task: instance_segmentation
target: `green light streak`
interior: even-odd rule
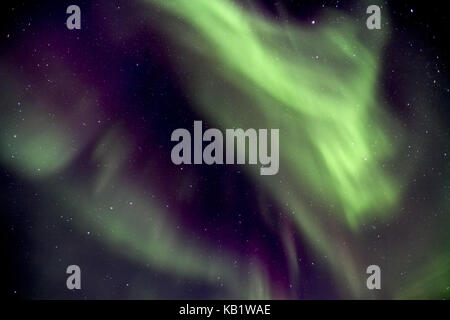
[[[375,207],[382,209],[376,214],[383,214],[383,210],[394,205],[398,197],[397,184],[381,166],[395,153],[395,143],[388,138],[387,129],[382,124],[386,119],[382,110],[382,102],[376,98],[376,83],[379,67],[377,58],[380,50],[369,50],[366,45],[358,39],[358,27],[348,16],[337,26],[325,26],[312,30],[301,29],[294,25],[281,25],[245,11],[228,1],[149,1],[164,8],[181,20],[179,24],[173,19],[165,25],[167,31],[176,41],[189,49],[196,57],[186,61],[180,68],[191,70],[186,84],[195,98],[194,103],[211,119],[219,119],[222,125],[231,127],[256,125],[257,127],[280,128],[282,132],[284,170],[315,191],[316,195],[342,206],[347,223],[355,229]],[[375,37],[379,48],[383,45],[382,34]],[[211,77],[221,85],[211,84]],[[167,20],[163,19],[159,22],[164,25]]]

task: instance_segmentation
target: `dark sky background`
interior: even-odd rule
[[[251,181],[243,175],[229,173],[237,168],[194,168],[191,173],[194,177],[196,203],[187,208],[177,204],[171,191],[171,184],[178,179],[175,170],[168,164],[172,142],[167,138],[176,127],[188,127],[200,115],[190,108],[175,76],[170,72],[166,49],[158,36],[141,31],[121,53],[104,38],[103,21],[93,20],[90,10],[83,10],[97,1],[1,1],[0,59],[19,66],[22,60],[26,70],[32,47],[28,44],[20,45],[24,38],[46,39],[42,32],[49,32],[49,42],[65,45],[73,42],[68,63],[74,68],[80,67],[80,78],[89,78],[90,84],[102,88],[102,104],[111,106],[104,121],[108,125],[119,119],[126,123],[133,123],[130,132],[145,150],[154,150],[146,154],[136,154],[133,159],[136,166],[149,158],[160,157],[163,164],[155,169],[167,172],[157,174],[162,200],[168,203],[174,214],[195,234],[205,229],[216,230],[202,235],[202,241],[214,243],[217,239],[229,239],[223,245],[234,249],[249,238],[259,245],[260,255],[270,263],[270,279],[281,287],[289,286],[289,280],[284,276],[288,271],[278,234],[269,228],[256,210],[258,199],[271,196],[252,186]],[[0,164],[1,246],[0,257],[3,279],[0,287],[3,297],[19,299],[41,298],[84,299],[110,298],[114,299],[139,297],[138,291],[146,286],[130,281],[130,274],[136,279],[146,279],[162,299],[221,297],[220,288],[189,280],[180,280],[168,274],[154,272],[146,266],[130,260],[89,237],[70,222],[70,217],[76,214],[44,192],[46,185],[38,188]],[[402,72],[404,64],[415,64],[414,68],[421,77],[416,80],[417,88],[426,88],[430,106],[444,124],[450,124],[450,85],[448,77],[450,59],[448,50],[449,14],[443,1],[388,1],[393,26],[392,37],[384,53],[382,81],[383,94],[392,109],[392,114],[401,124],[408,125],[412,122],[411,111],[404,103],[406,93],[401,87],[409,75]],[[333,283],[333,277],[324,266],[311,267],[313,255],[301,234],[297,234],[297,245],[304,258],[299,267],[306,279],[303,288],[297,292],[296,298],[341,298]],[[276,5],[283,5],[291,16],[305,23],[317,15],[323,7],[335,7],[346,12],[353,12],[361,8],[353,1],[332,1],[258,0],[268,15],[277,15]],[[70,264],[74,255],[88,267],[89,271],[83,273],[83,282],[91,284],[91,289],[71,292],[65,289],[66,273],[55,273],[58,268]],[[78,4],[82,9],[82,35],[75,32],[63,32],[67,16],[65,10],[69,4]],[[437,178],[430,184],[418,181],[411,194],[420,196],[426,188],[442,190],[443,179]],[[448,158],[430,156],[425,162],[430,166],[448,168]],[[448,129],[438,133],[441,153],[449,152]],[[80,169],[74,175],[88,175],[91,169],[80,156],[73,166]],[[131,1],[111,1],[124,8],[121,14],[127,15],[137,10]],[[422,127],[427,125],[427,118],[420,118],[413,134],[420,136]],[[63,254],[54,254],[54,243],[66,248]],[[201,214],[217,207],[221,208],[216,216]],[[35,264],[37,254],[42,262],[47,260],[51,268]],[[185,211],[200,212],[186,219]],[[8,76],[1,73],[0,81],[7,83]],[[119,28],[126,23],[125,19],[116,21]],[[274,215],[281,209],[274,205],[272,209]],[[119,13],[107,20],[121,19]],[[241,249],[243,255],[255,248]],[[434,201],[428,197],[422,202]],[[53,38],[67,35],[66,39]],[[142,45],[150,40],[152,45]],[[78,35],[82,42],[78,46]]]

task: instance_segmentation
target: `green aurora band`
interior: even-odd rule
[[[401,173],[388,169],[405,145],[400,137],[406,135],[401,126],[393,121],[380,94],[379,82],[383,51],[389,31],[389,22],[385,11],[382,30],[370,31],[360,24],[365,22],[337,12],[329,11],[320,19],[329,23],[320,23],[312,28],[272,19],[244,8],[231,1],[167,1],[147,0],[146,2],[166,13],[156,10],[158,17],[152,16],[178,49],[174,65],[193,100],[192,104],[214,125],[223,128],[280,128],[280,172],[276,179],[258,176],[254,171],[250,173],[256,185],[260,182],[275,197],[321,257],[325,257],[343,286],[357,297],[366,296],[363,267],[359,265],[361,261],[371,261],[358,244],[358,230],[368,223],[378,223],[392,219],[398,210],[401,198],[402,182],[410,176],[407,168],[400,168]],[[435,296],[447,294],[437,282],[449,283],[449,273],[445,263],[440,263],[431,268],[435,284]],[[292,239],[282,234],[293,275],[298,275],[296,256]],[[421,296],[417,291],[411,296]]]

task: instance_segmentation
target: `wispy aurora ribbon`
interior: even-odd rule
[[[310,30],[291,24],[283,24],[246,11],[229,1],[201,1],[153,1],[154,5],[165,8],[177,17],[165,24],[167,32],[198,56],[179,64],[180,69],[190,69],[189,78],[186,82],[195,99],[194,103],[211,119],[217,119],[223,127],[279,127],[283,130],[282,149],[285,173],[296,183],[306,184],[327,200],[341,207],[349,225],[355,228],[376,207],[377,214],[382,214],[384,208],[389,208],[396,203],[398,186],[383,166],[395,152],[396,144],[388,135],[389,125],[388,116],[383,114],[383,102],[377,95],[377,83],[380,65],[380,56],[384,43],[382,31],[364,42],[361,38],[361,28],[351,17],[337,16],[339,23]],[[374,41],[370,49],[366,44]]]
[[[357,275],[355,261],[337,239],[345,239],[344,234],[330,226],[343,223],[355,231],[370,218],[385,218],[392,213],[399,197],[399,183],[385,166],[395,154],[398,142],[391,138],[390,132],[402,130],[385,114],[382,98],[377,93],[382,50],[385,42],[386,25],[383,30],[369,33],[361,22],[333,11],[323,21],[336,21],[309,29],[295,24],[269,19],[241,7],[230,1],[155,1],[147,2],[166,11],[158,22],[179,46],[182,58],[177,60],[176,65],[196,107],[213,123],[222,127],[280,128],[280,173],[278,179],[253,178],[260,180],[287,211],[291,218],[322,254],[328,256],[337,274],[343,274],[346,283],[351,283],[355,294],[361,290],[364,283]],[[327,209],[308,205],[313,202],[326,203]]]
[[[11,71],[11,80],[0,85],[0,91],[6,93],[4,100],[5,111],[0,132],[1,158],[4,164],[48,196],[64,203],[61,212],[47,207],[42,213],[40,207],[29,213],[34,215],[73,216],[77,227],[101,238],[104,245],[130,260],[150,266],[154,272],[202,282],[206,286],[225,286],[225,291],[231,296],[243,299],[248,298],[260,299],[270,297],[267,275],[259,261],[249,259],[250,264],[244,263],[238,272],[233,262],[239,258],[227,250],[217,253],[209,245],[191,238],[177,227],[177,223],[166,206],[149,194],[147,176],[157,177],[158,172],[149,167],[141,168],[139,180],[131,179],[133,170],[126,166],[127,159],[132,156],[133,141],[121,124],[112,129],[92,126],[96,118],[101,118],[102,110],[95,102],[98,98],[94,95],[89,95],[86,86],[74,80],[62,79],[50,87],[44,82],[35,85],[34,90],[23,89],[16,80],[27,83],[26,79],[14,76]],[[141,278],[142,292],[134,292],[130,298],[157,299],[168,292],[155,291],[153,284]],[[64,111],[57,101],[61,92],[72,105],[71,112]],[[48,72],[51,77],[70,73],[67,67],[60,66]],[[38,263],[46,272],[55,266],[48,265],[48,261],[42,261]],[[151,167],[158,166],[158,159],[147,159]],[[155,179],[150,182],[150,190],[159,189]],[[75,167],[79,158],[83,159],[83,169]],[[90,172],[88,181],[83,178],[86,170]],[[88,146],[93,138],[95,142],[93,147]],[[3,66],[1,74],[8,74]],[[159,179],[165,180],[163,172]],[[86,130],[79,130],[86,124]],[[84,93],[80,98],[76,93]],[[55,270],[56,275],[62,270]],[[66,88],[76,88],[71,91]]]

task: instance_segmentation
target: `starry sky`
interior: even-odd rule
[[[449,103],[450,97],[448,35],[448,14],[441,5],[414,1],[321,1],[217,0],[45,1],[4,1],[1,5],[0,54],[1,104],[0,133],[2,296],[21,299],[448,299],[450,295],[450,226]],[[257,167],[249,165],[174,165],[171,160],[171,133],[179,127],[192,131],[194,120],[201,120],[206,128],[276,128],[280,130],[280,170],[275,176],[261,176]],[[81,30],[66,29],[66,8],[73,3],[81,7]],[[74,264],[80,266],[82,290],[66,289],[66,267]],[[381,267],[381,290],[366,289],[366,267],[374,264]],[[381,30],[368,30],[366,8],[372,3],[381,6]]]

